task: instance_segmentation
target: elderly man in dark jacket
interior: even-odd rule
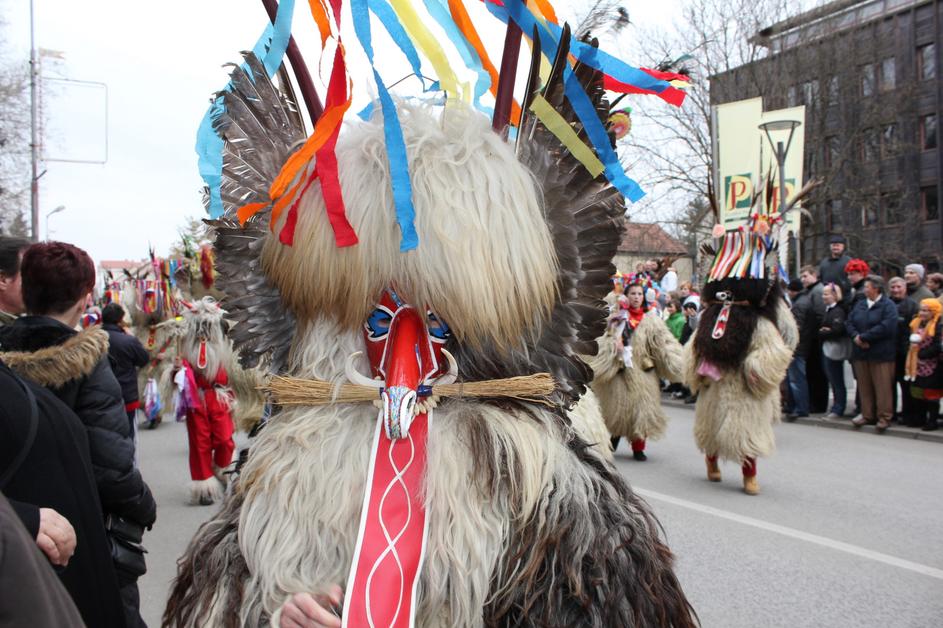
[[[884,280],[878,276],[870,275],[864,281],[863,291],[865,298],[857,302],[846,320],[846,328],[854,343],[852,361],[860,395],[861,415],[852,422],[855,427],[876,423],[879,434],[888,428],[893,414],[892,391],[893,386],[896,348],[896,336],[898,312],[894,303],[884,295]]]
[[[134,418],[136,411],[140,406],[138,384],[138,369],[146,365],[150,358],[148,352],[136,337],[128,333],[122,328],[121,323],[125,314],[124,309],[118,303],[109,303],[102,311],[102,328],[108,333],[109,341],[108,353],[113,372],[121,387],[122,396],[130,425],[134,432]]]
[[[906,358],[909,350],[910,323],[917,314],[919,307],[917,303],[907,295],[907,283],[902,277],[893,277],[888,283],[890,300],[894,303],[897,309],[897,325],[895,349],[895,383],[893,387],[893,406],[896,412],[898,396],[898,388],[900,389],[901,409],[898,419],[902,424],[914,427],[920,427],[924,423],[916,418],[916,413],[910,391],[910,382],[904,379]]]
[[[79,332],[74,329],[85,309],[85,304],[95,279],[94,264],[85,252],[71,245],[58,242],[33,244],[24,254],[21,269],[24,302],[29,315],[17,319],[13,324],[0,328],[1,358],[19,374],[50,390],[78,415],[87,432],[94,476],[104,514],[122,519],[142,531],[156,520],[156,502],[134,464],[134,444],[119,385],[109,365],[107,332],[94,326]],[[136,573],[127,570],[129,563],[115,563],[128,627],[144,626],[140,617],[137,582],[142,561],[131,566]]]
[[[836,284],[840,288],[845,299],[845,303],[850,303],[851,297],[851,285],[847,277],[845,268],[851,258],[846,251],[847,242],[844,236],[840,234],[834,234],[829,237],[829,246],[830,254],[821,260],[818,266],[818,279],[824,284]]]

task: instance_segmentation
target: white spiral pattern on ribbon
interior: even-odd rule
[[[380,565],[388,555],[392,555],[400,575],[400,587],[396,610],[390,625],[395,624],[402,606],[405,576],[401,560],[395,546],[411,523],[412,517],[412,506],[408,489],[402,477],[412,464],[415,457],[415,447],[411,433],[407,435],[406,439],[398,439],[392,441],[388,451],[388,458],[391,466],[396,473],[384,490],[383,494],[378,507],[378,521],[388,545],[374,563],[370,570],[366,583],[366,605],[367,617],[370,628],[376,628],[372,613],[370,590],[372,579]],[[383,511],[385,500],[397,484],[400,485],[406,497],[407,511],[406,521],[395,537],[391,537],[383,516]],[[397,444],[406,440],[411,448],[409,458],[402,469],[397,466],[392,454]]]

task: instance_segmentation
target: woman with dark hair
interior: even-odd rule
[[[126,332],[121,323],[125,315],[124,309],[118,303],[109,303],[102,311],[102,328],[108,333],[109,341],[108,354],[112,369],[119,383],[129,423],[133,433],[134,429],[134,418],[136,411],[140,406],[138,383],[138,369],[146,365],[150,359],[148,352],[135,336]]]
[[[58,242],[32,244],[24,253],[21,268],[23,298],[28,315],[17,319],[13,324],[0,328],[0,345],[5,353],[0,356],[15,371],[50,390],[79,416],[88,436],[92,465],[101,505],[111,527],[110,537],[117,550],[129,548],[120,538],[135,537],[156,520],[156,505],[151,493],[134,464],[134,445],[119,385],[108,363],[108,333],[96,325],[80,332],[75,331],[95,282],[94,264],[86,252],[72,245]],[[115,564],[129,628],[142,625],[136,580],[144,571],[143,557],[115,551],[120,558]]]

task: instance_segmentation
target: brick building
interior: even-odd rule
[[[711,100],[713,105],[762,95],[766,110],[806,104],[804,177],[824,180],[805,205],[810,215],[803,219],[803,260],[816,261],[827,253],[827,235],[839,231],[847,236],[851,254],[868,260],[884,274],[897,273],[905,263],[920,261],[931,270],[939,270],[943,262],[943,223],[940,218],[942,144],[939,132],[941,110],[940,35],[943,24],[943,0],[837,0],[761,30],[751,41],[766,51],[765,57],[710,78]]]

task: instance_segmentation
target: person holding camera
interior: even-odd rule
[[[94,264],[86,252],[72,245],[59,242],[45,242],[32,245],[24,253],[21,265],[22,293],[27,315],[0,329],[0,357],[21,376],[43,386],[56,395],[79,417],[87,434],[92,467],[99,499],[102,507],[128,628],[146,625],[140,617],[137,578],[145,572],[144,551],[140,544],[144,529],[152,526],[156,518],[156,503],[147,485],[134,465],[134,443],[119,385],[109,365],[107,332],[96,325],[77,333],[76,329],[95,282]]]

